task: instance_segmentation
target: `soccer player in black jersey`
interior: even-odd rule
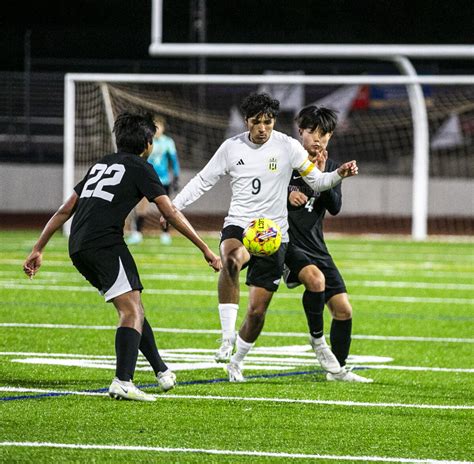
[[[310,343],[320,364],[327,372],[326,376],[328,380],[362,382],[369,383],[373,380],[358,375],[345,367],[350,348],[352,325],[352,308],[349,301],[344,281],[326,246],[323,233],[323,222],[326,211],[333,215],[339,214],[342,204],[342,195],[341,184],[323,192],[314,192],[301,178],[298,172],[294,171],[289,185],[288,210],[290,242],[286,257],[285,282],[290,289],[302,284],[305,286],[302,301],[310,333]],[[339,166],[333,160],[328,159],[327,146],[337,124],[336,112],[326,108],[309,105],[301,110],[296,119],[302,143],[308,153],[309,159],[323,172],[331,172]],[[327,344],[323,333],[324,323],[322,313],[326,302],[332,316],[330,335],[332,351]]]
[[[145,161],[153,149],[153,139],[156,129],[152,115],[125,113],[119,115],[115,121],[114,130],[118,152],[106,155],[89,169],[86,175],[75,187],[73,192],[47,223],[23,266],[24,271],[31,279],[41,267],[43,251],[51,237],[73,215],[73,219],[69,241],[69,254],[75,267],[105,298],[106,302],[112,302],[118,311],[119,321],[115,341],[116,359],[116,376],[109,388],[110,397],[146,401],[156,401],[155,397],[140,390],[132,383],[139,349],[155,371],[159,387],[166,392],[175,386],[176,376],[165,364],[159,354],[151,327],[144,315],[144,309],[141,299],[142,286],[135,262],[124,241],[123,230],[125,219],[130,212],[143,197],[155,203],[162,215],[180,232],[200,249],[209,265],[217,272],[221,267],[220,259],[199,236],[184,216],[172,204],[152,165]]]

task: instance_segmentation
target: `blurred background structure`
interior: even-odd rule
[[[65,77],[67,73],[216,75],[375,76],[401,76],[395,61],[361,58],[308,57],[298,56],[275,57],[181,56],[152,54],[152,3],[147,1],[53,1],[22,11],[13,9],[2,18],[2,60],[0,64],[0,215],[3,227],[36,226],[43,223],[63,198]],[[283,102],[277,129],[295,136],[294,113],[303,106],[314,103],[330,107],[339,111],[340,124],[329,148],[330,156],[339,161],[358,159],[361,175],[344,186],[344,207],[340,217],[327,219],[327,230],[355,233],[411,233],[413,158],[413,117],[406,86],[371,84],[270,85],[254,84],[143,84],[128,82],[106,82],[102,79],[76,85],[74,115],[76,176],[103,151],[113,150],[109,117],[126,108],[145,108],[166,115],[169,133],[175,140],[184,174],[181,185],[203,166],[225,138],[243,130],[238,108],[241,99],[253,90],[266,90]],[[299,1],[240,1],[234,5],[210,0],[162,0],[162,43],[321,44],[371,44],[470,45],[472,56],[445,58],[410,58],[419,76],[471,76],[471,83],[460,85],[422,85],[429,130],[429,169],[428,234],[472,235],[474,231],[473,148],[474,116],[474,55],[471,2],[461,0],[435,7],[428,1]],[[199,228],[218,230],[228,206],[229,192],[224,178],[219,187],[188,211]],[[149,229],[156,227],[156,218],[149,218]]]

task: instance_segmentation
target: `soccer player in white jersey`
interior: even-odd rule
[[[351,161],[341,165],[336,171],[322,174],[308,159],[308,154],[298,141],[280,132],[273,130],[279,110],[279,102],[268,95],[254,93],[243,99],[241,108],[248,131],[225,140],[208,163],[184,188],[176,197],[173,202],[177,209],[182,210],[212,188],[221,176],[228,174],[231,178],[232,197],[230,206],[221,235],[220,251],[223,268],[219,276],[218,287],[219,311],[222,333],[222,344],[215,356],[216,362],[229,362],[226,367],[230,381],[239,382],[244,381],[242,370],[243,359],[253,346],[263,327],[266,311],[280,281],[288,242],[287,189],[293,170],[297,170],[306,182],[316,191],[323,191],[331,188],[341,182],[342,178],[356,175],[358,171],[356,161]],[[282,244],[277,253],[269,257],[252,257],[242,244],[242,232],[250,221],[260,217],[265,217],[273,220],[280,226],[282,233]],[[248,267],[246,283],[249,287],[249,302],[246,316],[237,336],[235,330],[240,295],[239,288],[239,273],[243,267]],[[234,344],[237,351],[233,356]]]

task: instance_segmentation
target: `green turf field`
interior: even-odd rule
[[[300,302],[302,289],[289,290],[281,286],[268,311],[264,332],[246,361],[246,384],[230,384],[221,366],[212,362],[219,334],[216,287],[217,277],[190,243],[176,237],[172,246],[161,246],[157,238],[147,237],[143,243],[132,247],[145,287],[143,301],[163,356],[178,375],[178,387],[160,395],[145,361],[140,358],[134,382],[159,398],[155,403],[113,401],[105,394],[114,374],[115,309],[101,298],[69,263],[66,240],[58,235],[48,245],[40,273],[30,282],[22,273],[22,264],[36,237],[37,232],[0,232],[0,462],[161,462],[166,463],[309,462],[429,462],[474,460],[473,438],[474,242],[432,240],[419,244],[404,240],[332,237],[327,242],[345,278],[354,308],[354,333],[350,361],[360,375],[374,378],[373,384],[327,383],[307,344],[305,317]],[[243,318],[247,301],[244,284],[238,321]],[[209,242],[217,250],[217,239],[210,237]],[[326,331],[331,320],[326,312]]]

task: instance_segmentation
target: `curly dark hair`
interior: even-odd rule
[[[307,129],[314,130],[319,127],[323,134],[334,132],[337,124],[337,116],[336,112],[327,108],[311,105],[301,109],[301,110],[295,119],[299,129]]]
[[[151,113],[132,113],[126,111],[118,115],[114,123],[113,132],[115,133],[117,148],[119,152],[125,152],[139,155],[145,151],[149,143],[152,143],[156,131],[156,127]]]
[[[280,106],[280,102],[269,95],[265,93],[252,93],[245,98],[242,102],[240,107],[243,114],[246,119],[247,119],[260,114],[265,114],[275,119],[278,115]]]

